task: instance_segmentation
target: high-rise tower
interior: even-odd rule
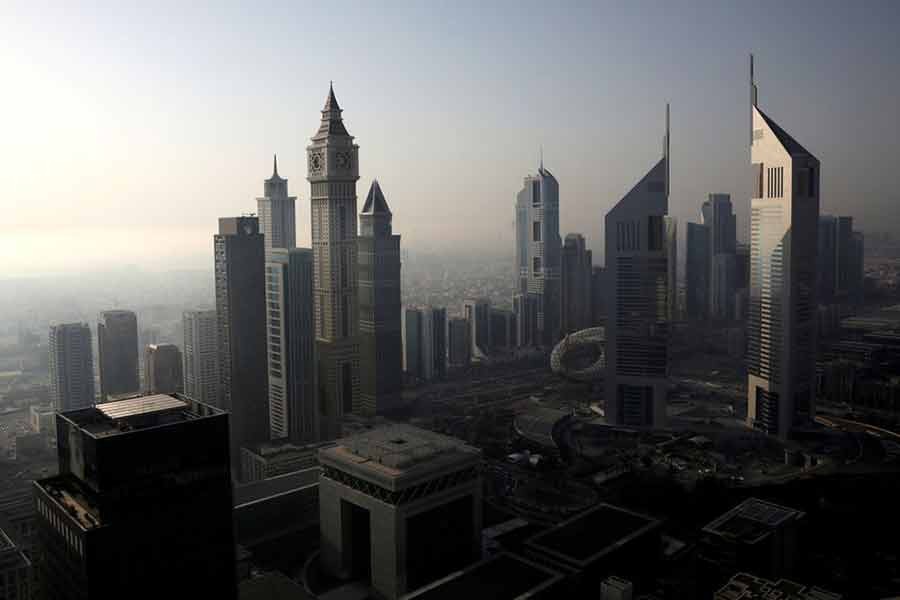
[[[360,401],[353,411],[365,414],[375,414],[398,404],[402,386],[401,276],[400,236],[392,233],[392,215],[377,179],[371,185],[360,217],[359,258],[359,277],[360,377]]]
[[[353,410],[355,398],[359,392],[359,322],[357,272],[357,207],[356,184],[358,177],[358,147],[344,125],[340,108],[331,87],[322,114],[321,125],[307,148],[308,162],[308,180],[311,185],[311,227],[314,264],[314,301],[319,370],[320,401],[323,408],[322,421],[322,435],[325,440],[340,435],[340,423],[342,415]]]
[[[287,180],[279,176],[277,168],[277,157],[273,157],[273,175],[264,182],[264,196],[257,199],[258,215],[261,232],[264,236],[266,259],[270,257],[272,248],[294,248],[296,244],[296,226],[295,205],[296,197],[288,196],[287,185]]]
[[[184,348],[183,356],[184,394],[191,399],[218,407],[219,368],[217,350],[217,319],[215,310],[194,310],[183,312]]]
[[[70,323],[50,326],[49,335],[49,353],[50,399],[54,408],[61,411],[87,407],[95,403],[95,387],[92,352],[91,330],[86,323]]]
[[[571,233],[566,236],[562,251],[561,268],[562,294],[562,306],[561,315],[563,332],[567,334],[587,328],[590,324],[592,252],[586,248],[585,238],[581,234]]]
[[[518,293],[533,295],[537,310],[536,330],[532,338],[534,344],[552,347],[561,336],[561,240],[559,230],[559,186],[557,180],[544,166],[542,160],[537,174],[524,178],[523,187],[517,194],[516,209],[516,270],[518,278]]]
[[[819,209],[819,161],[762,111],[758,107],[751,54],[751,160],[752,170],[750,288],[748,323],[748,426],[785,439],[795,426],[809,421],[814,415],[816,335],[816,274]]]
[[[220,384],[218,398],[220,407],[230,412],[231,442],[231,458],[236,467],[240,462],[240,447],[266,441],[269,437],[267,397],[266,305],[264,264],[264,244],[257,217],[219,218],[219,233],[214,237],[217,334]]]
[[[136,393],[140,390],[139,374],[137,318],[134,312],[127,310],[109,310],[101,313],[97,329],[99,366],[100,370],[100,401],[105,402],[112,396]]]
[[[605,215],[605,248],[607,279],[607,306],[610,313],[606,326],[606,349],[607,371],[604,389],[607,421],[611,424],[660,427],[665,423],[668,380],[668,255],[665,234],[665,221],[668,210],[669,176],[669,123],[667,106],[663,156],[649,172]]]

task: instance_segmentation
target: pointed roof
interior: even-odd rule
[[[265,181],[272,182],[277,182],[275,181],[282,182],[287,180],[282,178],[278,175],[277,167],[277,155],[273,155],[273,173],[271,177]]]
[[[333,90],[333,82],[329,87],[329,91],[322,113],[322,120],[318,131],[313,139],[319,139],[333,135],[349,135],[342,121],[342,110],[339,105]]]
[[[362,212],[364,214],[392,214],[376,178],[371,185]]]
[[[757,107],[755,108],[788,153],[792,155],[806,155],[814,158],[814,156],[785,131],[767,115]]]

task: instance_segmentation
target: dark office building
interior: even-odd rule
[[[392,234],[392,215],[377,179],[371,185],[360,218],[360,234],[358,238],[359,286],[360,376],[359,406],[354,407],[354,412],[371,415],[393,407],[399,403],[402,384],[401,282],[400,235]]]
[[[599,326],[605,321],[606,315],[606,307],[604,302],[605,296],[605,267],[593,266],[591,273],[591,322],[592,326]]]
[[[95,389],[91,332],[87,323],[68,323],[51,326],[48,339],[49,352],[50,400],[55,410],[68,410],[89,406],[95,403]]]
[[[586,248],[585,238],[580,234],[567,234],[562,249],[562,313],[561,317],[563,334],[575,332],[589,327],[591,319],[591,296],[592,252]]]
[[[240,454],[240,447],[269,440],[268,410],[265,291],[265,263],[264,240],[256,217],[219,218],[219,233],[214,236],[216,309],[220,383],[219,396],[220,407],[231,413],[231,456],[236,462]]]
[[[491,337],[493,348],[499,350],[508,350],[516,346],[517,332],[516,315],[511,311],[502,309],[490,308],[490,317]]]
[[[138,341],[137,318],[134,312],[125,310],[110,310],[101,313],[97,329],[100,374],[101,402],[105,402],[113,396],[140,392],[138,353]]]
[[[152,394],[169,394],[183,391],[182,355],[178,347],[173,344],[149,344],[145,350],[145,364],[146,392]]]
[[[41,583],[46,597],[62,600],[91,600],[119,598],[152,599],[171,597],[236,598],[235,550],[232,520],[232,492],[229,465],[228,414],[182,396],[156,395],[116,401],[57,415],[59,475],[34,482],[38,533],[42,548]]]
[[[711,248],[710,227],[695,223],[688,223],[687,228],[685,273],[686,287],[686,303],[685,307],[687,316],[693,319],[707,319],[709,315],[709,279],[711,271]]]

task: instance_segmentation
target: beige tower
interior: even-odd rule
[[[308,148],[308,180],[311,185],[311,226],[314,267],[313,287],[315,330],[319,364],[319,401],[322,439],[330,439],[340,436],[341,415],[352,410],[355,398],[359,392],[358,292],[357,273],[357,206],[356,183],[358,179],[358,147],[344,125],[334,91],[330,89],[322,114],[320,127]]]
[[[819,208],[819,161],[770,118],[758,108],[751,56],[751,161],[753,172],[751,208],[750,298],[747,330],[748,336],[748,426],[785,439],[795,427],[806,424],[814,417],[816,334],[816,273]]]

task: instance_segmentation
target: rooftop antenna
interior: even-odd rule
[[[277,154],[273,154],[273,171],[274,175],[278,176],[277,165]]]
[[[665,122],[665,131],[663,151],[664,158],[666,159],[665,190],[666,197],[668,198],[669,194],[670,164],[670,106],[668,102],[666,103]]]
[[[750,98],[751,102],[750,119],[750,143],[753,144],[753,109],[758,106],[758,90],[755,82],[754,63],[754,57],[753,53],[750,53]]]
[[[544,171],[543,158],[543,147],[541,143],[540,148],[540,171]]]

